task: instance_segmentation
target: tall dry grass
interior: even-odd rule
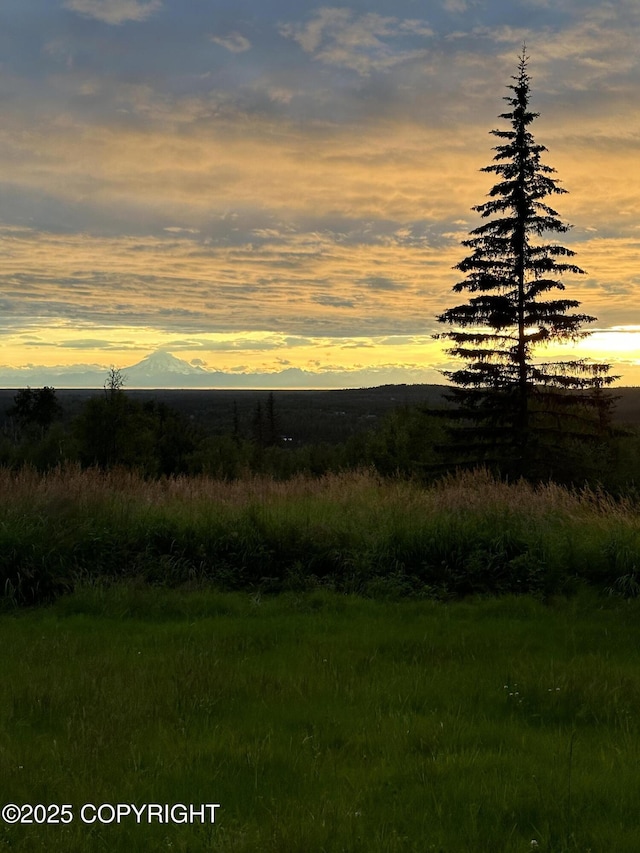
[[[532,592],[543,595],[566,591],[580,581],[629,592],[640,586],[640,519],[633,503],[593,489],[569,490],[555,484],[504,483],[482,470],[452,475],[427,488],[405,480],[385,480],[367,470],[279,481],[263,476],[228,482],[204,476],[146,479],[128,470],[101,471],[67,467],[44,473],[0,469],[0,587],[12,599],[40,600],[72,587],[79,580],[133,576],[174,584],[197,579],[235,588],[259,585],[274,589],[318,583],[370,594],[409,594],[457,596],[478,592]]]
[[[72,504],[80,507],[114,501],[133,501],[158,507],[177,502],[209,502],[232,506],[243,506],[253,502],[318,498],[341,502],[359,497],[370,498],[374,495],[386,502],[399,502],[429,513],[521,513],[538,520],[556,514],[573,518],[604,516],[633,521],[637,515],[637,507],[630,498],[615,498],[602,490],[588,487],[573,490],[551,482],[535,485],[522,480],[512,483],[502,482],[485,469],[449,474],[427,489],[406,480],[385,480],[372,470],[364,469],[315,477],[299,474],[285,481],[258,475],[227,481],[204,475],[146,479],[130,469],[119,468],[108,471],[71,465],[42,472],[26,467],[16,471],[0,467],[0,507],[15,505],[62,506]]]

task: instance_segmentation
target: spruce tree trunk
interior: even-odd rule
[[[525,471],[528,443],[528,415],[529,401],[527,345],[525,323],[526,296],[525,291],[526,247],[527,240],[524,210],[525,202],[522,198],[518,215],[518,224],[516,233],[517,251],[517,310],[518,332],[517,355],[518,393],[516,431],[515,439],[517,444],[516,461],[516,473],[519,477]],[[520,182],[524,195],[524,180],[521,169]]]

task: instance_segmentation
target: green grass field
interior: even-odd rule
[[[640,747],[640,602],[601,597],[591,591],[545,603],[525,596],[446,603],[427,601],[377,601],[325,591],[267,595],[157,589],[131,585],[80,589],[50,606],[6,612],[0,619],[2,678],[0,682],[0,803],[73,804],[76,818],[68,825],[0,825],[0,851],[218,851],[226,853],[385,853],[441,851],[445,853],[562,853],[637,853],[639,843]],[[84,803],[220,803],[215,824],[83,824],[77,814]]]

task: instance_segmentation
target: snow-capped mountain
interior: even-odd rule
[[[167,377],[184,376],[206,376],[209,372],[199,366],[194,366],[164,350],[159,350],[149,354],[139,362],[122,370],[123,374],[127,377],[128,383],[134,385],[137,381],[159,378],[166,379]]]

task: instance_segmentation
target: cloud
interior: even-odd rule
[[[209,40],[225,48],[232,53],[243,53],[251,48],[251,43],[247,38],[236,32],[233,32],[226,36],[211,36]]]
[[[465,0],[443,0],[443,7],[447,12],[454,13],[463,13],[469,9],[469,3]]]
[[[115,346],[111,340],[101,339],[90,338],[86,339],[77,339],[67,340],[59,343],[56,345],[62,348],[97,350],[106,350],[113,349]],[[46,345],[51,346],[50,341]],[[40,346],[45,345],[41,343]]]
[[[128,21],[144,21],[163,6],[161,0],[66,0],[64,7],[86,17],[90,17],[108,24],[118,25]]]
[[[359,281],[361,284],[370,289],[376,291],[393,291],[401,289],[403,288],[392,279],[382,276],[370,276]]]
[[[313,297],[312,301],[320,305],[332,307],[345,307],[352,308],[356,305],[353,300],[348,299],[341,297],[336,297],[328,295],[321,295]]]
[[[280,25],[280,34],[296,41],[304,51],[325,64],[351,69],[364,77],[375,71],[384,71],[402,63],[425,57],[424,39],[433,36],[433,30],[422,20],[387,17],[372,13],[356,16],[349,8],[324,7],[315,12],[314,17],[305,24],[287,23]],[[408,50],[400,47],[400,40],[408,38],[421,46]]]

